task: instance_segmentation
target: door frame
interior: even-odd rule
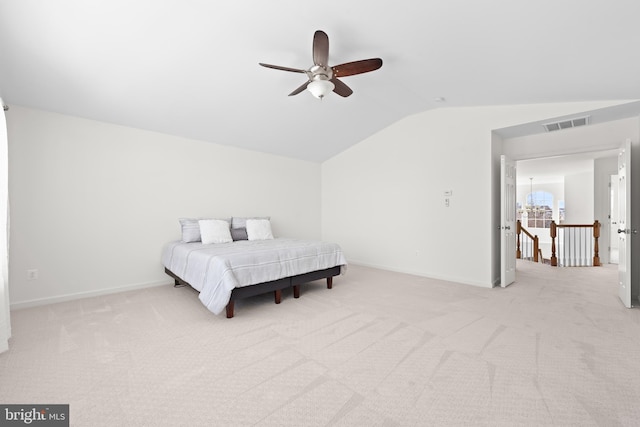
[[[502,191],[500,187],[500,156],[505,152],[502,138],[494,131],[498,136],[492,139],[494,146],[492,164],[494,180],[492,179],[495,197],[493,197],[494,214],[493,227],[499,233],[495,235],[492,265],[494,265],[494,286],[499,285],[500,280],[501,260],[501,256],[500,215],[500,206],[502,195]],[[617,144],[613,141],[604,141],[601,145],[585,147],[584,149],[569,147],[565,150],[561,150],[552,152],[539,152],[525,157],[513,156],[512,160],[516,162],[521,160],[540,159],[551,157],[575,155],[594,152],[615,150],[619,149],[622,141],[618,140]],[[632,220],[636,224],[640,225],[640,185],[632,186],[631,210]],[[639,298],[640,290],[640,283],[638,275],[640,269],[636,269],[632,278],[632,286],[634,290],[634,296]],[[640,170],[640,147],[636,147],[633,152],[632,161],[635,170]],[[632,241],[633,251],[636,260],[640,252],[640,236]],[[632,141],[632,147],[636,144],[640,144]],[[632,178],[629,182],[633,182]]]

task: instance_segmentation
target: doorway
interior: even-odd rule
[[[517,197],[522,207],[530,193],[546,192],[553,194],[553,218],[558,224],[563,221],[568,224],[592,224],[597,219],[602,225],[600,229],[599,248],[600,261],[604,264],[611,263],[611,247],[615,256],[613,261],[617,262],[615,245],[609,245],[613,238],[617,238],[617,232],[613,237],[611,222],[616,222],[616,212],[611,210],[612,206],[617,205],[610,184],[617,171],[618,149],[613,150],[609,149],[584,153],[525,159],[516,161],[517,175]],[[551,236],[548,230],[539,229],[536,234],[542,237],[540,246],[546,259],[550,257]],[[517,284],[517,270],[515,279]],[[532,189],[532,176],[534,184]]]
[[[521,160],[517,161],[517,193],[518,207],[521,218],[530,219],[531,215],[528,209],[535,208],[537,217],[543,217],[539,211],[544,210],[545,219],[541,221],[525,221],[522,225],[539,238],[544,259],[548,259],[550,255],[551,240],[547,216],[558,224],[592,224],[597,219],[601,225],[599,243],[599,255],[602,263],[610,263],[612,250],[617,247],[617,227],[614,231],[617,214],[617,198],[612,190],[611,181],[613,176],[617,188],[617,164],[618,150],[603,150],[586,153]],[[530,206],[532,201],[532,193],[534,206]]]

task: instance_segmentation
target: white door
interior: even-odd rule
[[[610,180],[610,209],[609,222],[610,226],[609,231],[610,240],[609,245],[609,263],[614,264],[618,264],[618,259],[619,237],[617,232],[618,228],[618,221],[619,217],[618,212],[619,207],[618,196],[618,175],[611,175]]]
[[[627,140],[624,147],[619,154],[618,165],[618,228],[616,231],[619,237],[618,253],[619,277],[619,296],[625,307],[631,308],[631,239],[632,233],[630,221],[631,217],[630,206],[630,167],[631,162],[630,149],[631,145],[630,140]]]
[[[516,275],[516,163],[502,155],[501,158],[501,256],[501,286],[505,287],[514,282]]]

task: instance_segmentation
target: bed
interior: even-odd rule
[[[326,279],[328,288],[332,289],[332,278],[345,272],[347,263],[339,244],[310,240],[283,238],[261,240],[241,240],[212,244],[178,241],[167,244],[163,249],[162,260],[166,273],[174,279],[176,285],[188,285],[198,291],[200,300],[214,315],[226,310],[226,318],[234,317],[234,302],[239,299],[274,291],[276,304],[280,302],[282,289],[291,287],[295,298],[300,297],[300,285],[315,280]]]

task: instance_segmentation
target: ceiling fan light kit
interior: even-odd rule
[[[305,73],[309,80],[289,94],[289,96],[296,95],[306,89],[315,97],[321,99],[332,91],[341,96],[346,97],[350,96],[353,92],[347,85],[337,78],[338,76],[342,77],[365,73],[379,69],[382,65],[382,59],[376,58],[350,62],[334,66],[328,66],[329,43],[327,34],[320,30],[317,30],[314,35],[312,50],[314,65],[307,70],[293,68],[263,63],[258,64],[264,67],[290,72]]]
[[[308,84],[307,88],[312,95],[319,99],[321,99],[329,93],[334,90],[335,86],[330,80],[322,79],[316,79]]]

